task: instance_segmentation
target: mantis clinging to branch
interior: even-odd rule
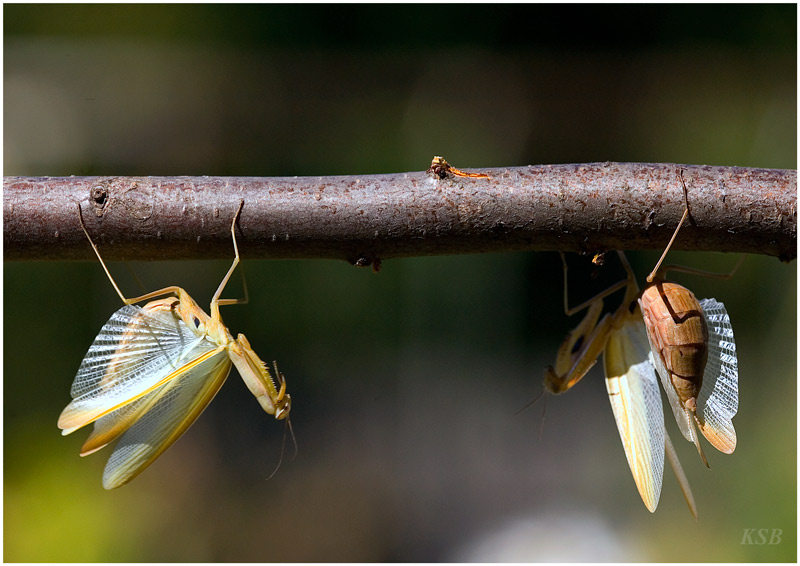
[[[244,335],[239,334],[235,339],[221,319],[219,306],[243,303],[247,300],[219,298],[240,260],[235,232],[236,222],[244,204],[243,200],[233,218],[231,229],[235,259],[210,302],[210,316],[204,312],[183,288],[172,286],[129,299],[122,294],[85,227],[79,205],[78,210],[81,226],[114,288],[125,305],[115,313],[102,328],[82,361],[71,389],[73,400],[60,415],[58,425],[65,435],[91,423],[94,429],[81,449],[83,457],[120,438],[104,470],[103,487],[112,489],[130,482],[182,435],[212,400],[229,374],[232,364],[236,366],[245,383],[266,412],[281,420],[288,417],[291,405],[284,378],[275,365],[277,385],[265,364],[253,350]],[[151,300],[141,308],[134,303]]]
[[[703,462],[708,465],[694,426],[721,452],[732,453],[736,445],[736,435],[731,420],[738,410],[738,368],[735,345],[729,317],[722,304],[713,299],[698,301],[687,288],[664,280],[666,271],[680,271],[728,279],[738,267],[724,275],[673,266],[659,267],[689,213],[687,189],[684,182],[685,211],[663,255],[647,279],[647,286],[640,292],[624,253],[617,252],[628,277],[575,308],[568,308],[566,281],[567,265],[562,253],[565,280],[564,305],[568,316],[587,308],[587,313],[579,325],[569,333],[559,349],[554,367],[545,370],[545,386],[551,393],[563,393],[573,386],[588,372],[602,352],[609,398],[629,465],[639,492],[647,508],[655,512],[660,495],[665,451],[674,470],[691,512],[697,518],[693,496],[664,425],[662,406],[656,376],[658,372],[682,434],[696,445]],[[625,289],[623,301],[617,310],[600,318],[605,296]]]

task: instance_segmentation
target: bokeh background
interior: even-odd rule
[[[667,419],[699,506],[700,522],[693,522],[669,469],[657,513],[647,513],[635,489],[616,430],[599,366],[569,393],[518,411],[541,391],[542,374],[567,330],[579,322],[561,311],[561,266],[556,252],[389,259],[378,274],[335,261],[243,261],[252,302],[222,311],[231,330],[245,333],[264,360],[278,359],[292,393],[297,456],[289,449],[276,476],[266,479],[280,459],[284,428],[262,412],[235,372],[193,428],[132,484],[109,493],[99,483],[109,450],[79,459],[84,430],[62,439],[55,425],[81,357],[119,301],[97,263],[5,263],[4,267],[4,559],[14,561],[796,561],[796,265],[751,255],[731,282],[675,275],[698,295],[725,301],[735,326],[740,368],[739,446],[731,457],[708,448],[710,472]],[[462,168],[608,160],[797,168],[796,6],[370,6],[4,5],[4,175],[317,175],[424,170],[435,153]],[[206,305],[229,264],[226,260],[129,264],[147,290],[178,283]],[[672,253],[670,261],[726,272],[738,258],[721,254]],[[582,271],[578,256],[572,258],[575,303],[600,289]],[[641,279],[651,269],[660,251],[628,254]],[[135,279],[122,263],[111,267],[128,295],[141,292]],[[622,276],[611,261],[604,276]]]

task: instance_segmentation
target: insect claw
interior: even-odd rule
[[[279,384],[280,384],[280,388],[277,397],[279,399],[283,399],[286,389],[286,383],[285,376],[278,370],[277,362],[273,359],[273,366],[276,374],[276,378]]]

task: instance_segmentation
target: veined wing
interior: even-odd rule
[[[87,456],[102,448],[117,438],[134,424],[152,405],[153,400],[157,398],[163,386],[154,391],[124,405],[114,411],[95,420],[93,424],[93,429],[81,449],[80,456]]]
[[[683,406],[671,381],[670,374],[663,361],[658,353],[658,349],[652,343],[648,334],[649,347],[651,351],[649,355],[650,360],[660,378],[661,382],[679,429],[684,437],[691,442],[697,444],[697,434],[693,425],[692,416]]]
[[[154,388],[187,362],[215,349],[216,345],[203,337],[196,336],[184,322],[170,311],[156,310],[146,310],[133,305],[126,305],[114,313],[98,334],[83,360],[73,383],[71,393],[73,400],[64,410],[59,418],[58,427],[64,429],[62,434],[68,434],[131,401]]]
[[[121,406],[117,409],[95,420],[92,432],[87,439],[81,449],[80,456],[86,456],[102,448],[125,432],[148,411],[152,408],[157,401],[169,390],[167,382],[151,391]],[[204,353],[198,358],[189,362],[174,372],[173,380],[180,380],[180,376],[185,372],[193,371],[195,367],[205,363],[210,359],[221,357],[223,361],[230,358],[224,348],[218,347],[217,349]]]
[[[215,355],[205,357],[200,363],[189,366],[174,378],[136,401],[136,418],[118,442],[105,467],[103,478],[104,489],[113,489],[127,483],[139,474],[180,437],[199,416],[215,396],[229,374],[232,363],[225,350],[220,349]],[[101,428],[100,434],[114,424],[113,413],[95,422]]]
[[[730,454],[735,450],[737,440],[732,420],[738,410],[738,365],[735,342],[729,316],[723,304],[713,299],[705,299],[700,301],[708,327],[708,359],[705,370],[701,390],[698,396],[697,418],[700,429],[707,440],[721,452]]]
[[[662,406],[654,369],[648,356],[650,349],[643,320],[638,310],[627,316],[622,328],[610,335],[604,354],[604,361],[607,390],[630,469],[641,497],[649,511],[654,512],[659,500],[663,477],[665,441],[665,433]]]

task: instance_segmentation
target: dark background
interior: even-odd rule
[[[541,391],[542,370],[578,317],[566,318],[561,307],[561,267],[556,253],[517,253],[388,260],[379,275],[335,261],[249,261],[243,258],[252,302],[222,310],[232,332],[244,332],[264,360],[278,359],[291,391],[298,454],[267,481],[279,458],[284,429],[261,411],[235,373],[192,429],[131,485],[106,493],[99,482],[109,449],[81,460],[84,430],[62,439],[55,424],[82,356],[119,301],[97,263],[5,263],[4,278],[4,559],[17,561],[796,561],[796,265],[751,255],[731,282],[675,275],[700,297],[714,296],[727,305],[736,333],[740,370],[739,446],[731,457],[706,448],[712,469],[707,471],[668,417],[667,423],[696,497],[701,521],[693,522],[668,468],[658,512],[648,514],[635,490],[609,407],[599,365],[569,393],[541,404],[516,412]],[[424,170],[436,154],[463,168],[612,160],[796,168],[796,6],[691,6],[371,6],[5,5],[4,10],[4,175],[318,175]],[[147,290],[177,283],[205,306],[229,265],[228,261],[129,264]],[[737,256],[675,252],[669,261],[719,271],[729,270]],[[661,250],[628,255],[641,279],[652,268]],[[140,293],[136,279],[122,263],[111,267],[126,294]],[[772,544],[747,544],[746,529],[768,529]],[[571,288],[575,304],[602,288]],[[620,277],[619,266],[609,261],[605,277]],[[585,279],[575,256],[573,282]]]

